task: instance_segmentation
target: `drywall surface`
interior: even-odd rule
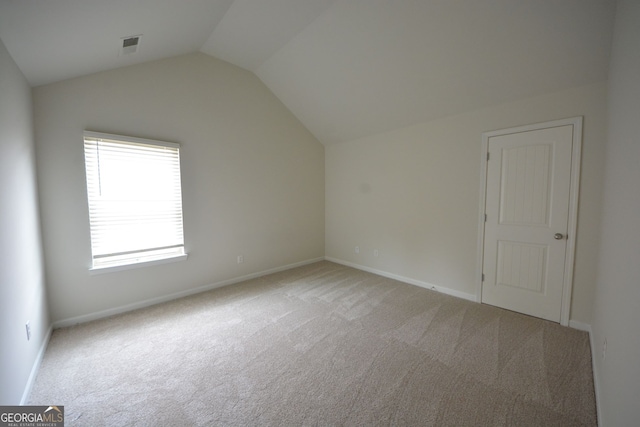
[[[0,405],[15,405],[19,404],[41,347],[46,339],[50,324],[46,298],[37,197],[31,90],[24,77],[3,45],[0,41],[0,349]],[[31,339],[27,340],[25,324],[28,320],[31,328]]]
[[[326,145],[354,140],[464,112],[606,80],[615,2],[608,0],[578,0],[544,1],[537,0],[435,1],[342,0],[333,2],[325,11],[254,70],[267,85],[296,115],[317,138]],[[253,44],[236,36],[234,46],[251,57]],[[246,30],[248,40],[257,34],[263,22]],[[230,22],[226,15],[221,24]]]
[[[640,135],[638,131],[638,120],[640,116],[640,12],[640,2],[631,0],[618,2],[610,71],[608,137],[606,146],[602,224],[593,328],[596,369],[596,382],[599,386],[600,417],[604,426],[624,426],[637,425],[640,418],[640,338],[638,331],[640,320]],[[603,343],[607,341],[605,358]]]
[[[605,120],[606,86],[604,82],[483,109],[340,144],[326,146],[326,256],[469,294],[476,294],[477,279],[476,275],[482,132],[577,116],[584,116],[583,149],[577,244],[571,319],[589,323],[593,298],[596,254],[600,209],[603,142],[606,130]],[[361,252],[354,253],[357,245]]]
[[[197,53],[105,72],[34,88],[34,98],[38,167],[41,190],[42,220],[52,318],[57,321],[173,294],[324,255],[324,148],[252,73],[206,55]],[[82,133],[86,130],[176,142],[181,144],[181,160],[185,246],[189,256],[187,261],[90,276],[91,254],[85,180]],[[244,263],[237,264],[238,255],[244,256]]]

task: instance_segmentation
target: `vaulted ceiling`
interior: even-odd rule
[[[615,5],[612,0],[0,0],[0,38],[32,86],[36,86],[118,67],[199,51],[232,63],[255,73],[319,140],[326,144],[342,142],[508,101],[606,80]],[[142,34],[139,50],[133,55],[119,55],[123,37]]]

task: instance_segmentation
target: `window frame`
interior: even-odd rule
[[[91,275],[125,270],[186,260],[188,256],[184,240],[184,221],[182,191],[181,145],[177,143],[120,135],[97,132],[87,130],[83,132],[83,142],[85,185],[89,218],[89,233],[91,256],[89,271]],[[153,248],[142,249],[130,252],[141,255],[137,258],[133,257],[118,263],[117,261],[101,265],[96,265],[96,259],[104,259],[106,255],[102,254],[95,255],[94,251],[95,247],[92,221],[90,212],[92,204],[91,196],[92,192],[89,182],[89,172],[86,146],[88,140],[98,141],[103,140],[113,143],[132,144],[155,147],[167,147],[176,149],[178,169],[177,183],[179,194],[179,213],[181,228],[181,245],[172,245],[181,248],[181,252],[176,251],[172,253],[151,255],[148,253],[153,252]],[[111,257],[117,257],[117,253]]]

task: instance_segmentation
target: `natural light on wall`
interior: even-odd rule
[[[180,148],[179,144],[85,131],[83,134],[90,223],[93,269],[132,265],[152,261],[186,257],[184,249],[180,170]]]

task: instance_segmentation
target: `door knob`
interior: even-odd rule
[[[555,233],[554,235],[554,239],[558,240],[562,240],[564,237],[565,236],[561,233]]]

